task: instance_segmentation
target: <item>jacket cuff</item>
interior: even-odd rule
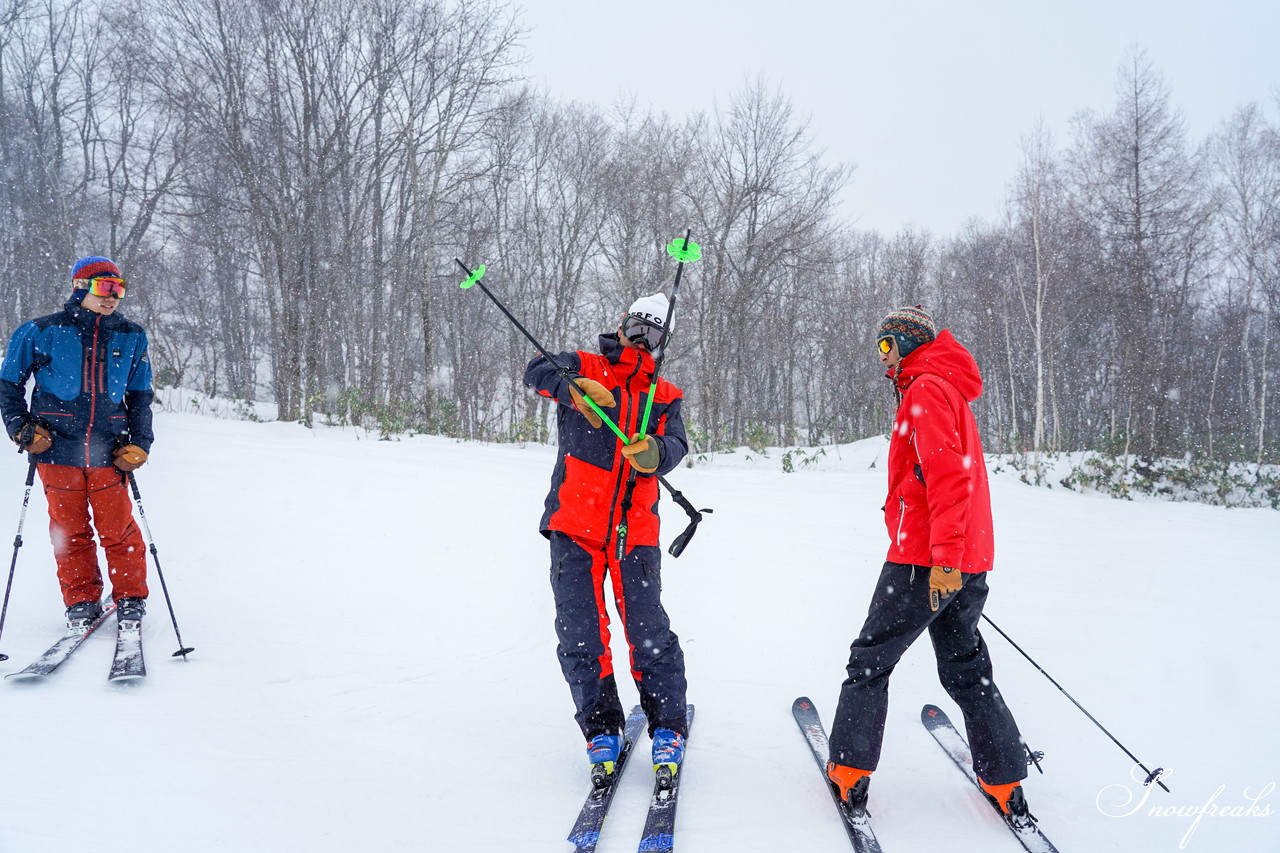
[[[947,546],[932,546],[931,552],[932,565],[949,567],[959,569],[963,560],[964,550],[963,545],[949,545]]]

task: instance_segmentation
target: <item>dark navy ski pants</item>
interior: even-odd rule
[[[1017,782],[1026,777],[1026,753],[1016,724],[992,678],[992,665],[978,626],[988,591],[985,573],[965,573],[961,590],[940,601],[939,611],[932,611],[929,602],[929,567],[885,562],[864,625],[852,648],[830,737],[831,760],[837,764],[870,771],[878,766],[887,712],[889,678],[904,652],[927,628],[934,647],[940,683],[962,710],[977,775],[991,785]]]
[[[686,735],[686,685],[684,659],[678,638],[671,630],[668,616],[661,603],[660,548],[656,546],[633,546],[618,565],[613,548],[551,530],[551,582],[555,597],[559,660],[576,708],[575,717],[588,741],[597,734],[620,734],[626,718],[617,690],[609,644],[609,621],[605,604],[605,584],[607,580],[628,641],[631,670],[651,732],[660,726]]]

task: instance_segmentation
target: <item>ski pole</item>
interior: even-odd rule
[[[583,399],[589,406],[624,444],[631,444],[630,439],[600,406],[594,402],[578,382],[574,373],[566,366],[559,363],[549,352],[481,281],[486,271],[485,265],[481,265],[473,272],[459,259],[455,257],[455,262],[467,275],[467,279],[460,283],[459,287],[464,290],[478,285],[484,294],[492,301],[514,326],[554,368],[559,375],[579,390]],[[690,519],[690,524],[668,549],[672,557],[678,557],[690,541],[702,519],[702,513],[712,513],[711,509],[696,510],[662,475],[657,475],[658,480],[669,492],[677,503],[684,508]]]
[[[148,542],[149,550],[155,564],[157,575],[160,580],[167,606],[179,645],[179,649],[170,656],[174,657],[182,656],[185,662],[188,654],[194,651],[194,647],[185,647],[183,643],[167,586],[163,574],[156,547],[146,518],[134,472],[128,471],[126,475],[139,511],[139,516]]]
[[[678,263],[672,290],[669,310],[664,322],[653,373],[640,427],[639,434],[646,435],[651,409],[656,393],[659,376],[667,350],[684,264],[700,259],[700,247],[691,243],[691,229],[687,229],[682,242],[677,237],[667,247],[667,252],[677,259]],[[627,519],[632,503],[634,490],[637,479],[637,471],[633,465],[629,471],[621,506],[621,515],[616,532],[616,557],[619,562],[625,557],[626,541],[629,529]],[[678,543],[681,552],[689,540],[684,539],[672,544],[674,549]]]
[[[679,238],[673,239],[667,247],[667,252],[678,260],[677,268],[671,294],[670,307],[662,333],[659,356],[655,360],[655,369],[642,421],[641,432],[646,432],[658,379],[667,351],[666,345],[671,333],[672,318],[675,314],[677,300],[684,264],[701,258],[701,247],[691,241],[691,229],[687,229],[682,244]]]
[[[467,289],[476,284],[510,321],[532,344],[535,348],[554,368],[558,374],[576,388],[590,407],[615,434],[626,444],[630,443],[629,438],[617,425],[590,397],[583,387],[578,383],[577,378],[568,367],[560,364],[549,352],[519,321],[485,285],[481,280],[486,271],[485,265],[481,265],[473,272],[459,259],[455,257],[455,261],[469,277],[459,285],[461,289]]]
[[[33,457],[30,462],[25,483],[25,491],[17,531],[14,542],[14,548],[3,601],[3,605],[0,609],[0,635],[2,635],[7,613],[12,585],[14,578],[18,553],[23,543],[22,532],[24,525],[31,491],[33,486],[37,463]],[[8,660],[8,655],[0,653],[0,661]]]
[[[1058,689],[1128,756],[1132,760],[1148,774],[1143,784],[1148,787],[1153,781],[1168,793],[1169,788],[1160,780],[1164,769],[1159,767],[1154,770],[1148,768],[1073,697],[997,625],[985,614],[985,613],[981,616]]]

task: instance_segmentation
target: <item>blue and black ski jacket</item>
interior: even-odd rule
[[[153,441],[151,405],[154,397],[146,331],[118,313],[104,316],[88,310],[74,300],[67,301],[63,311],[24,323],[13,333],[0,372],[0,416],[10,437],[14,438],[29,419],[47,426],[53,438],[52,448],[36,457],[38,462],[79,467],[107,467],[113,464],[113,450],[126,442],[149,452]],[[25,397],[25,383],[34,376],[36,382],[29,409]]]

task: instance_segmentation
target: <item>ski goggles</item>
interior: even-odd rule
[[[629,315],[624,318],[621,327],[622,336],[633,344],[646,350],[652,354],[656,354],[665,342],[666,334],[664,327],[652,323],[648,319],[634,315]]]
[[[879,339],[877,344],[880,352],[886,355],[890,354],[893,350],[894,340],[893,336],[886,336]]]
[[[90,294],[100,297],[107,297],[124,298],[126,291],[126,282],[123,278],[108,276],[98,276],[88,280],[88,290]]]

